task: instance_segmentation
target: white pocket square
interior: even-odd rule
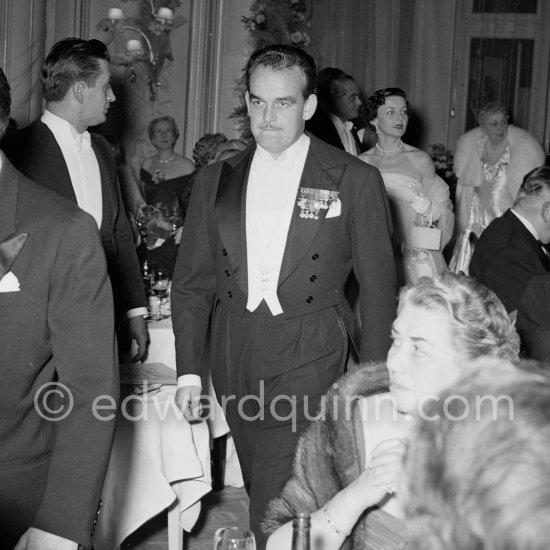
[[[0,279],[0,292],[16,292],[20,291],[20,287],[19,282],[16,276],[11,272],[6,273],[2,279]]]
[[[329,208],[327,212],[326,218],[330,218],[337,217],[341,215],[341,202],[339,198],[336,198],[336,199],[332,201]]]

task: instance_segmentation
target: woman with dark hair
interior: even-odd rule
[[[226,135],[220,132],[218,133],[207,133],[200,137],[196,142],[193,149],[193,158],[196,170],[197,171],[203,167],[214,162],[218,153],[223,145],[228,141]]]
[[[317,419],[302,437],[295,456],[294,475],[284,488],[279,498],[271,502],[263,529],[270,534],[266,550],[289,547],[292,533],[292,517],[299,512],[311,513],[312,549],[338,550],[349,536],[352,549],[402,549],[407,539],[399,490],[403,455],[414,424],[423,416],[425,405],[458,379],[473,359],[486,355],[513,362],[518,362],[519,339],[503,305],[495,295],[480,283],[466,276],[446,273],[438,279],[423,278],[416,285],[405,287],[400,294],[397,317],[392,326],[392,344],[385,364],[367,365],[344,378],[328,392],[322,400]]]
[[[509,115],[505,105],[500,102],[494,101],[483,106],[478,113],[479,126],[463,134],[458,140],[454,160],[454,169],[457,177],[456,200],[457,223],[456,228],[458,237],[450,264],[450,269],[455,272],[462,271],[467,274],[470,260],[473,252],[473,244],[493,219],[502,215],[513,203],[524,176],[531,170],[544,164],[544,152],[535,138],[528,132],[509,123]]]
[[[390,202],[394,224],[394,235],[393,240],[396,257],[400,258],[401,276],[402,282],[413,283],[423,276],[436,276],[447,269],[441,251],[452,236],[454,217],[447,184],[436,174],[432,160],[427,153],[402,141],[402,137],[406,131],[409,117],[409,105],[404,91],[398,88],[388,88],[376,91],[374,95],[368,98],[364,106],[367,120],[377,135],[377,144],[357,158],[377,167],[381,172]]]

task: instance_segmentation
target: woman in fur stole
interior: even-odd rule
[[[495,217],[499,217],[512,206],[523,178],[530,170],[544,164],[545,156],[540,144],[529,132],[508,123],[509,115],[505,106],[499,102],[490,102],[480,109],[478,117],[479,126],[465,133],[458,139],[454,161],[454,167],[457,178],[455,218],[457,239],[450,265],[450,270],[457,273],[462,271],[468,275],[468,268],[473,250],[473,245],[481,233]]]
[[[386,364],[368,365],[345,377],[326,394],[317,419],[302,437],[295,456],[294,473],[278,499],[271,501],[263,528],[270,535],[267,550],[290,548],[293,516],[301,511],[311,514],[312,549],[332,550],[343,547],[363,550],[403,548],[407,541],[399,492],[402,460],[408,436],[417,418],[422,417],[424,404],[438,395],[444,388],[458,379],[463,369],[472,359],[486,355],[517,361],[518,338],[502,304],[494,294],[472,279],[462,275],[445,274],[438,280],[425,278],[401,291],[397,317],[392,328],[392,344]]]

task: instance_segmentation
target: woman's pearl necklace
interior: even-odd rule
[[[380,143],[376,143],[376,148],[383,153],[393,153],[398,151],[403,147],[403,143],[401,139],[400,141],[400,145],[396,148],[391,150],[386,150],[381,148],[379,144]]]
[[[171,157],[165,160],[160,159],[157,154],[157,159],[160,164],[165,165],[171,161],[175,158],[175,153],[173,153]]]

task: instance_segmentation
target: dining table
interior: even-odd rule
[[[147,363],[161,363],[173,370],[173,380],[159,387],[155,384],[152,391],[142,391],[139,396],[123,386],[123,391],[113,447],[101,497],[102,503],[95,528],[93,543],[96,550],[116,550],[128,536],[149,520],[166,510],[168,518],[168,550],[183,550],[184,532],[190,532],[199,517],[202,497],[212,490],[210,454],[212,438],[228,434],[229,430],[222,410],[217,401],[209,375],[204,382],[212,409],[207,421],[189,423],[176,405],[175,347],[171,320],[168,315],[166,319],[148,323],[150,340]],[[228,439],[224,483],[242,487],[243,482],[232,439]]]

